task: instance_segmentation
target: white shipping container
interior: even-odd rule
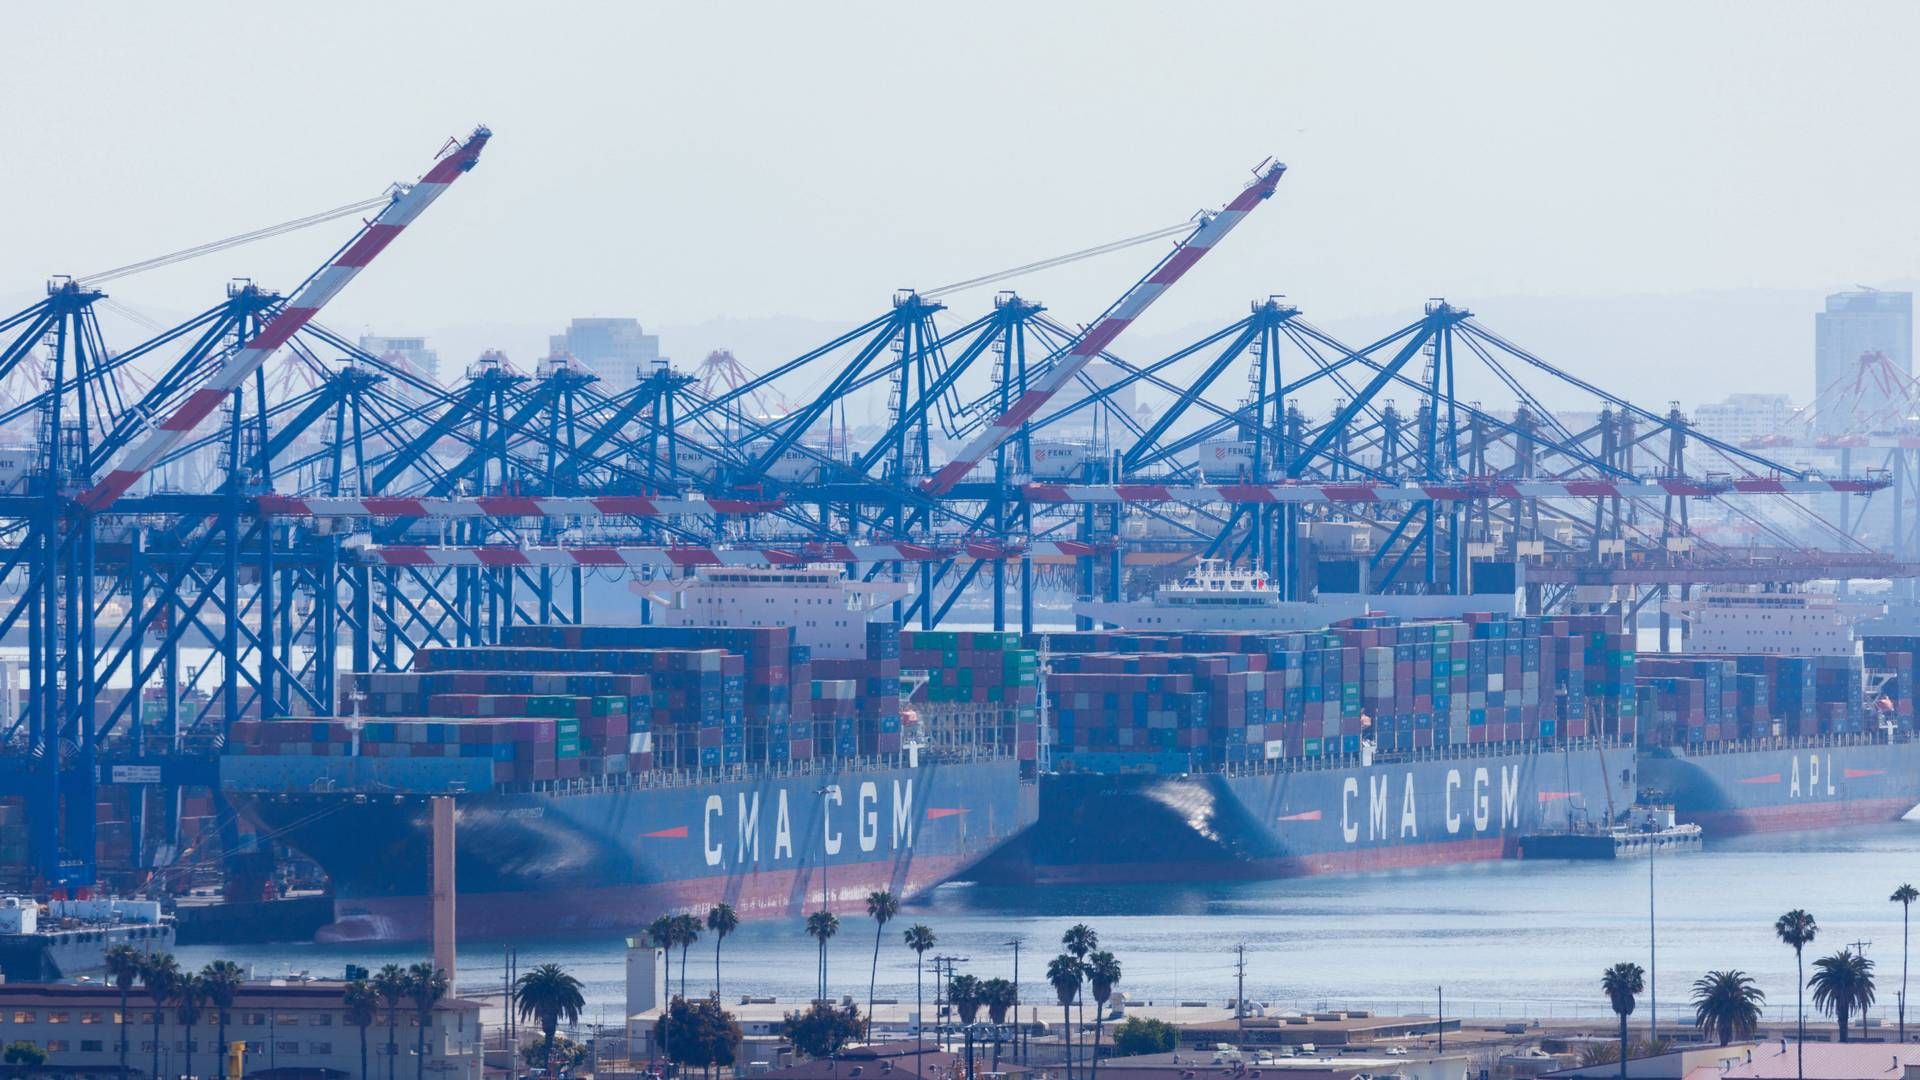
[[[1091,447],[1070,443],[1036,442],[1030,447],[1031,475],[1037,479],[1072,479],[1080,477],[1084,466],[1095,458]]]
[[[34,467],[38,457],[38,451],[30,447],[0,447],[0,494],[24,494],[26,477]]]
[[[1239,480],[1250,476],[1253,463],[1253,445],[1248,441],[1211,441],[1201,443],[1197,451],[1197,464],[1202,477],[1207,480],[1228,481]]]
[[[767,469],[767,476],[771,479],[787,483],[801,483],[813,481],[820,471],[820,463],[808,452],[795,446],[784,451]]]

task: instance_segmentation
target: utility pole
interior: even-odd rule
[[[1020,1018],[1020,981],[1019,968],[1021,939],[1014,939],[1008,942],[1013,950],[1013,983],[1015,996],[1012,1012],[1015,1024],[1015,1056],[1024,1066],[1025,1060],[1022,1037],[1024,1026]]]
[[[1437,1051],[1444,1054],[1444,986],[1436,986],[1437,1001],[1436,1032],[1438,1040]]]
[[[1237,983],[1235,1007],[1237,1036],[1236,1048],[1245,1047],[1244,1023],[1246,1011],[1244,990],[1245,968],[1245,943],[1239,943],[1235,948],[1237,958],[1236,963],[1236,979]]]
[[[968,962],[969,957],[948,955],[936,955],[933,959],[936,975],[936,1015],[942,1051],[946,1052],[950,1050],[948,1026],[945,1021],[944,999],[947,985],[954,975],[956,963]]]

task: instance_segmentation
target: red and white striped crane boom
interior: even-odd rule
[[[1272,195],[1287,166],[1271,159],[1255,169],[1255,180],[1221,210],[1203,218],[1194,231],[1065,348],[1054,364],[1002,414],[994,419],[921,486],[926,493],[944,495],[1059,392],[1175,282],[1245,218],[1252,209]]]
[[[389,202],[328,264],[303,282],[277,314],[240,348],[228,356],[213,377],[194,391],[170,414],[149,429],[101,479],[79,495],[79,503],[93,511],[103,510],[118,500],[271,357],[273,353],[305,325],[460,176],[473,168],[492,133],[481,125],[465,140],[454,144],[417,183],[397,191]]]

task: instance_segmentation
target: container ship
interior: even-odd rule
[[[978,871],[982,880],[1074,883],[1251,878],[1368,871],[1508,857],[1523,834],[1611,820],[1632,805],[1637,790],[1633,752],[1633,649],[1616,622],[1599,617],[1543,618],[1474,613],[1459,621],[1407,622],[1386,615],[1360,618],[1314,633],[1062,634],[1046,638],[1051,733],[1037,825]]]
[[[1380,615],[1350,618],[1315,633],[1284,632],[1298,613],[1280,610],[1278,626],[1260,623],[1248,610],[1272,607],[1271,589],[1242,571],[1239,584],[1204,572],[1151,604],[1154,633],[1099,632],[1048,637],[1047,703],[1055,707],[1036,827],[977,872],[983,880],[1080,883],[1246,878],[1376,870],[1514,856],[1524,834],[1610,826],[1641,802],[1670,802],[1677,820],[1702,825],[1709,838],[1766,830],[1801,830],[1897,819],[1920,802],[1920,744],[1913,741],[1912,670],[1920,639],[1854,639],[1846,613],[1814,593],[1709,593],[1693,616],[1692,654],[1640,654],[1618,615],[1521,616],[1469,611],[1457,619],[1421,622]],[[1228,608],[1242,633],[1194,632],[1218,624],[1217,609]],[[1210,606],[1190,599],[1208,592],[1243,599]]]
[[[319,863],[330,879],[336,915],[321,940],[416,939],[429,936],[430,797],[455,798],[457,929],[467,937],[629,930],[655,913],[728,902],[744,913],[793,914],[822,906],[853,911],[876,888],[909,897],[962,873],[1030,825],[1036,812],[1031,718],[1038,671],[1015,635],[970,635],[964,731],[933,717],[902,716],[902,645],[924,652],[943,646],[870,618],[886,597],[848,584],[838,569],[710,570],[657,605],[655,625],[516,626],[495,645],[421,648],[407,671],[356,675],[349,708],[335,718],[236,723],[222,766],[222,785],[258,826]]]
[[[1920,743],[1915,743],[1911,676],[1920,637],[1858,636],[1855,626],[1868,609],[1819,592],[1757,588],[1718,588],[1670,606],[1687,621],[1686,655],[1642,657],[1640,668],[1640,712],[1648,728],[1639,759],[1643,785],[1674,803],[1681,820],[1700,823],[1712,837],[1758,832],[1817,829],[1898,819],[1920,802]]]

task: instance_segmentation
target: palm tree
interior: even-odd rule
[[[1636,995],[1644,991],[1644,971],[1639,965],[1623,961],[1612,966],[1603,973],[1601,986],[1620,1022],[1620,1073],[1622,1080],[1626,1078],[1629,1053],[1628,1034],[1628,1019],[1634,1010]]]
[[[227,1049],[226,1035],[234,1002],[244,983],[244,972],[234,961],[222,959],[208,963],[201,972],[200,979],[207,1003],[215,1007],[218,1035],[217,1049],[219,1054],[225,1054]]]
[[[983,985],[979,979],[971,975],[961,974],[950,977],[947,998],[961,1019],[965,1050],[965,1080],[972,1080],[974,1075],[973,1058],[974,1026],[979,1010],[984,1003]]]
[[[1727,1046],[1733,1039],[1750,1040],[1756,1030],[1766,996],[1743,971],[1736,970],[1710,972],[1693,983],[1692,1001],[1696,1010],[1696,1028],[1704,1034],[1717,1034],[1720,1046]]]
[[[451,984],[445,971],[428,962],[420,962],[412,965],[408,970],[407,995],[415,1010],[418,1023],[416,1053],[416,1080],[424,1080],[425,1061],[427,1054],[427,1032],[436,1006],[450,992]]]
[[[531,1019],[537,1020],[544,1036],[543,1065],[549,1078],[553,1076],[552,1055],[556,1030],[562,1017],[571,1026],[577,1024],[585,1004],[580,982],[557,964],[545,963],[520,976],[516,984],[516,996],[519,1018],[523,1021]]]
[[[177,1020],[184,1032],[184,1046],[183,1075],[191,1080],[193,1076],[194,1030],[201,1018],[206,998],[204,985],[198,975],[189,973],[181,975],[177,982],[174,997]]]
[[[1063,933],[1062,944],[1066,951],[1078,962],[1083,980],[1084,978],[1086,961],[1089,954],[1098,948],[1098,933],[1085,924],[1076,924]],[[1084,1033],[1084,1015],[1085,995],[1080,996],[1076,1009],[1079,1020],[1079,1035]]]
[[[1782,942],[1792,947],[1796,956],[1797,978],[1797,1049],[1796,1076],[1804,1080],[1804,1044],[1805,1034],[1804,1011],[1804,992],[1805,980],[1803,958],[1804,947],[1815,940],[1818,930],[1814,917],[1803,909],[1793,909],[1777,919],[1775,925],[1776,935]]]
[[[119,1060],[122,1077],[128,1075],[127,1068],[128,1051],[127,1030],[128,1001],[131,988],[140,976],[142,954],[129,944],[121,943],[110,947],[104,954],[105,970],[119,993]]]
[[[1084,962],[1091,995],[1096,1005],[1095,1034],[1094,1049],[1090,1076],[1097,1080],[1104,1012],[1104,1008],[1121,976],[1121,967],[1111,952],[1102,950],[1091,953]]]
[[[673,915],[660,915],[653,919],[648,925],[645,931],[645,936],[652,947],[666,951],[669,955],[676,944]],[[671,991],[670,984],[666,990]]]
[[[1911,905],[1915,900],[1920,899],[1920,890],[1916,890],[1913,885],[1902,883],[1890,897],[1890,901],[1900,903],[1903,908],[1903,940],[1901,989],[1898,1000],[1899,1042],[1905,1043],[1904,1025],[1905,1005],[1908,982],[1908,966],[1909,918]]]
[[[671,924],[675,943],[681,951],[680,966],[680,996],[684,999],[686,995],[686,966],[689,947],[698,941],[702,927],[701,920],[690,912],[673,916]]]
[[[714,935],[715,955],[715,998],[720,996],[720,951],[723,940],[739,926],[740,919],[736,911],[728,904],[723,902],[715,905],[708,912],[705,923],[707,929]]]
[[[868,1014],[867,1019],[867,1039],[872,1040],[872,1017],[877,976],[877,964],[884,927],[898,912],[899,902],[889,890],[879,890],[868,894],[866,901],[868,915],[876,922],[876,936],[870,973]]]
[[[154,1004],[152,1013],[153,1035],[153,1067],[150,1075],[156,1078],[160,1076],[160,1031],[165,1005],[174,997],[183,974],[175,958],[169,953],[148,953],[143,956],[140,971],[140,979]]]
[[[805,932],[817,941],[819,950],[818,971],[818,991],[817,1000],[825,1001],[827,997],[827,942],[836,934],[839,927],[838,917],[826,909],[810,914],[806,919]]]
[[[1808,982],[1816,1007],[1837,1018],[1839,1042],[1847,1042],[1850,1015],[1857,1013],[1864,1019],[1865,1012],[1874,1003],[1875,995],[1872,960],[1847,948],[1815,962],[1816,973]]]
[[[367,1032],[378,1017],[379,996],[366,979],[355,979],[346,984],[343,993],[343,1002],[348,1021],[359,1029],[361,1066],[361,1080],[369,1080]]]
[[[407,992],[407,974],[404,968],[395,963],[388,963],[372,976],[371,984],[385,1006],[387,1013],[387,1039],[384,1052],[387,1058],[386,1080],[394,1080],[397,1060],[397,1017],[400,1002]]]
[[[1003,978],[993,978],[984,981],[980,988],[982,1000],[988,1012],[990,1023],[996,1028],[993,1049],[993,1071],[998,1073],[1001,1039],[1001,1030],[1006,1024],[1009,1013],[1017,1003],[1017,989],[1011,981]]]
[[[1055,990],[1057,999],[1063,1010],[1063,1046],[1066,1051],[1066,1074],[1070,1079],[1072,1074],[1072,1006],[1079,996],[1082,982],[1081,962],[1070,953],[1062,953],[1049,962],[1047,970],[1047,980]]]
[[[923,924],[915,924],[903,932],[903,943],[916,954],[916,1022],[915,1026],[916,1040],[916,1075],[921,1075],[920,1056],[923,1052],[924,1015],[922,978],[924,954],[935,946],[936,938],[932,930]]]

